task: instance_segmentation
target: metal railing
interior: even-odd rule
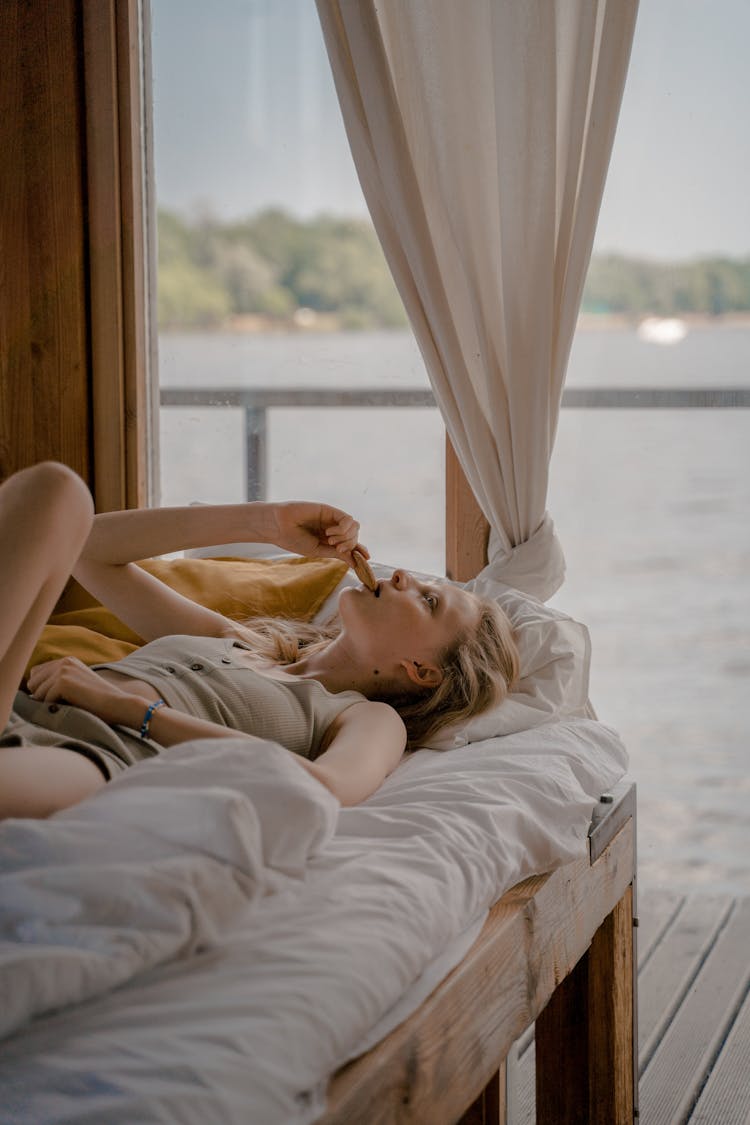
[[[267,479],[267,412],[271,409],[298,407],[317,408],[334,407],[427,408],[436,406],[432,390],[427,388],[359,389],[318,388],[161,388],[160,396],[161,407],[240,408],[244,410],[244,433],[246,500],[265,499]],[[565,388],[561,407],[580,409],[617,409],[750,408],[750,388]]]

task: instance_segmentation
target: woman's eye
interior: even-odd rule
[[[434,612],[438,601],[437,597],[433,594],[429,593],[425,593],[424,597],[431,610]]]

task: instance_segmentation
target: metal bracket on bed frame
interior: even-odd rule
[[[590,862],[595,862],[604,851],[614,837],[628,819],[632,818],[635,826],[636,810],[636,786],[632,781],[622,780],[609,791],[601,795],[599,801],[594,810],[588,834]]]

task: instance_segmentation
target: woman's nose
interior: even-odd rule
[[[392,575],[391,582],[397,589],[405,589],[410,579],[409,573],[402,569],[395,569]]]

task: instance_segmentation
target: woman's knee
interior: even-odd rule
[[[50,501],[62,507],[68,514],[77,515],[90,522],[94,514],[94,506],[91,494],[86,484],[80,476],[67,466],[59,462],[47,461],[33,466],[29,471],[34,474],[34,487],[40,489],[43,495],[47,495]]]
[[[75,545],[80,547],[90,532],[94,514],[94,506],[91,494],[85,482],[69,467],[59,462],[44,461],[21,471],[6,482],[16,489],[16,500],[52,528],[61,544],[69,540]]]

